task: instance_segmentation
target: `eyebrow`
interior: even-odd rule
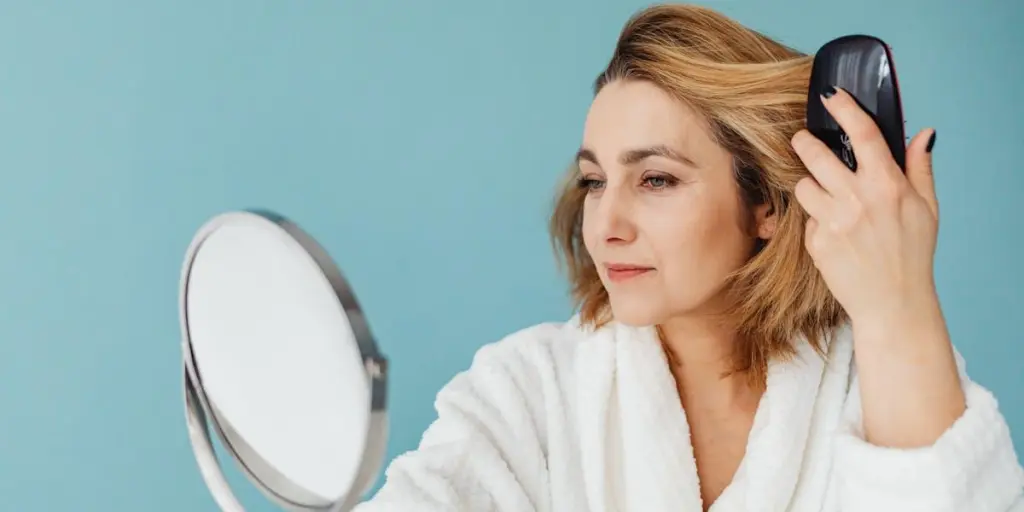
[[[626,165],[630,165],[635,164],[649,157],[656,156],[670,159],[691,167],[697,167],[692,159],[665,145],[656,145],[648,147],[628,150],[622,153],[619,159],[621,164]],[[576,162],[584,161],[588,161],[596,165],[600,165],[595,153],[591,150],[586,148],[581,148],[577,151],[576,158]]]

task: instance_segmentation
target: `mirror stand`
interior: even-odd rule
[[[388,431],[386,405],[387,359],[382,355],[370,333],[365,317],[347,283],[325,251],[308,235],[291,222],[279,215],[264,211],[239,211],[217,215],[200,228],[189,247],[182,272],[180,292],[180,313],[182,340],[184,403],[188,435],[203,479],[219,507],[226,512],[244,512],[244,508],[230,488],[214,448],[214,436],[219,441],[247,478],[263,495],[285,510],[297,512],[344,512],[352,509],[374,483],[384,461]],[[189,288],[193,264],[204,242],[216,231],[226,226],[244,226],[252,232],[273,241],[271,247],[288,246],[294,253],[303,255],[296,264],[307,270],[311,263],[319,270],[310,274],[322,277],[329,287],[332,302],[324,311],[335,311],[347,321],[348,331],[329,338],[332,343],[343,343],[345,339],[353,340],[362,364],[349,367],[361,368],[365,379],[353,375],[356,396],[368,396],[369,410],[347,411],[345,428],[350,432],[339,432],[338,436],[355,435],[358,439],[338,439],[350,445],[361,442],[354,453],[361,453],[361,458],[348,465],[356,469],[348,490],[335,498],[322,496],[295,482],[268,462],[232,425],[207,393],[193,346],[192,326],[189,322]],[[258,272],[274,272],[274,266],[262,266]],[[275,439],[272,444],[287,446],[288,440]],[[234,239],[228,246],[237,247],[247,241],[243,238],[241,243]],[[231,261],[245,259],[247,255],[243,254]],[[282,339],[281,346],[291,341]]]

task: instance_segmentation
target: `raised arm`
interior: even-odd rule
[[[990,392],[967,376],[963,359],[955,353],[961,383],[966,400],[966,410],[933,444],[915,448],[889,448],[870,443],[866,439],[863,428],[862,402],[858,382],[853,382],[837,447],[836,467],[833,473],[842,511],[851,512],[888,510],[941,512],[945,511],[1000,512],[1024,512],[1024,473],[1015,451],[1009,429],[994,397]]]

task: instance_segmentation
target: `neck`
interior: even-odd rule
[[[685,402],[700,402],[730,408],[737,406],[746,406],[757,393],[750,386],[746,375],[739,373],[726,374],[732,369],[734,349],[737,342],[735,331],[722,322],[706,318],[678,317],[659,325],[659,330],[681,398]]]

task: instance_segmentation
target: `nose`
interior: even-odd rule
[[[633,208],[633,202],[629,192],[622,187],[612,187],[606,186],[598,199],[598,203],[592,212],[596,218],[593,219],[603,240],[610,244],[621,244],[633,242],[636,237],[636,228],[631,219],[631,215]]]

